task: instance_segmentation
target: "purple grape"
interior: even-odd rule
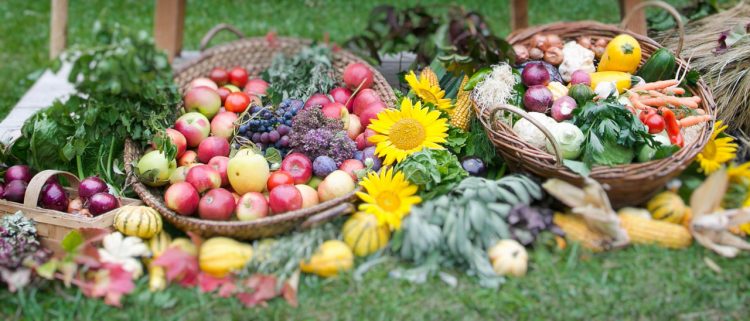
[[[257,132],[252,134],[252,138],[251,140],[256,143],[259,142],[260,142],[261,137],[261,133],[257,133]]]
[[[286,136],[282,136],[279,140],[279,142],[278,142],[280,147],[285,148],[289,146],[289,137],[285,135]]]
[[[279,140],[280,136],[280,134],[275,130],[271,131],[270,130],[268,137],[269,135],[269,140],[271,143],[275,143]]]
[[[266,131],[265,133],[262,133],[260,139],[261,143],[266,144],[269,142],[269,135]]]
[[[287,135],[291,130],[289,127],[289,126],[282,124],[277,129],[277,130],[281,136]]]

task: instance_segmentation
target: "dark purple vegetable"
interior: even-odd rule
[[[108,192],[108,187],[103,180],[96,176],[91,176],[81,181],[78,188],[78,193],[81,198],[85,200],[97,193],[104,193]]]
[[[529,87],[538,85],[542,85],[546,86],[550,81],[550,74],[541,62],[534,62],[529,64],[522,70],[521,77],[523,84]]]
[[[533,63],[542,64],[545,68],[549,74],[550,78],[549,82],[558,82],[563,83],[563,79],[558,70],[556,67],[546,62],[539,60],[535,60],[537,61],[531,61],[521,64],[518,69],[519,69],[519,73],[523,74],[522,73],[526,66]]]
[[[541,85],[537,85],[528,88],[525,93],[523,99],[523,103],[527,111],[535,112],[546,113],[553,103],[553,96],[551,91],[546,87]]]
[[[562,96],[556,100],[553,104],[551,111],[551,117],[558,122],[570,119],[573,117],[573,109],[577,108],[577,104],[575,100],[569,96]]]
[[[115,209],[119,207],[119,203],[117,199],[113,195],[106,193],[98,193],[91,196],[88,200],[88,209],[94,216],[102,214],[110,211]]]
[[[377,171],[381,168],[382,164],[382,160],[378,157],[375,155],[375,151],[376,147],[375,146],[371,146],[366,148],[363,150],[363,164],[367,158],[371,158],[373,161],[372,170]]]
[[[21,180],[29,183],[33,175],[28,165],[15,165],[10,167],[6,170],[5,177],[5,182],[7,183],[16,180]]]
[[[20,180],[14,180],[6,184],[3,194],[3,198],[10,201],[21,203],[23,202],[28,183],[26,181]]]
[[[469,156],[463,158],[461,162],[462,167],[469,175],[473,176],[484,177],[487,173],[487,168],[484,162],[478,157],[473,156]]]
[[[47,183],[42,189],[39,202],[41,207],[48,209],[54,210],[61,211],[65,212],[68,207],[68,196],[66,192],[62,186],[58,183]]]

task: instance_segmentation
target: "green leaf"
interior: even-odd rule
[[[590,173],[591,169],[589,166],[588,166],[583,162],[574,160],[564,159],[563,164],[569,169],[575,173],[584,177],[588,177]]]
[[[76,252],[79,246],[84,243],[84,238],[82,234],[77,230],[72,230],[67,234],[61,242],[61,246],[66,253],[71,254]]]

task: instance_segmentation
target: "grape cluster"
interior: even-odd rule
[[[269,147],[274,147],[280,151],[283,157],[289,150],[289,135],[292,131],[292,118],[304,107],[304,101],[287,99],[279,103],[278,107],[268,106],[264,107],[258,106],[252,106],[238,130],[239,134],[248,139],[264,150]]]

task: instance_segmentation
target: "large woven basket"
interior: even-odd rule
[[[613,206],[618,207],[637,205],[643,203],[665,186],[668,181],[678,176],[691,162],[706,144],[712,132],[713,122],[705,125],[697,138],[670,157],[649,162],[610,167],[599,166],[592,169],[590,177],[601,183],[607,190]],[[478,106],[474,104],[477,114],[482,122],[490,139],[512,170],[529,172],[545,178],[558,178],[581,186],[584,178],[563,166],[561,153],[551,154],[544,150],[532,146],[519,138],[508,124],[498,117],[499,113],[509,111],[518,114],[526,114],[522,111],[507,105],[495,106]],[[556,34],[565,39],[574,39],[580,36],[592,36],[610,39],[622,33],[630,34],[639,41],[643,52],[642,63],[661,46],[650,38],[627,31],[622,28],[630,17],[625,17],[620,27],[589,21],[556,23],[520,30],[509,35],[508,40],[511,44],[519,44],[527,42],[536,34]],[[716,106],[710,90],[701,79],[696,86],[689,91],[702,98],[701,108],[709,115],[716,115]],[[661,7],[670,6],[660,2],[644,2],[639,7],[654,5]],[[688,63],[678,57],[677,64],[686,69]],[[544,134],[556,145],[546,129]],[[521,116],[540,126],[526,115]],[[678,26],[681,32],[682,28],[678,18]]]
[[[150,188],[134,179],[133,165],[142,155],[142,149],[131,141],[127,139],[124,154],[127,173],[133,181],[133,189],[145,203],[159,211],[165,219],[180,229],[193,232],[206,237],[215,236],[226,236],[241,239],[255,239],[274,236],[298,228],[303,228],[315,225],[337,216],[352,212],[354,208],[352,203],[356,198],[353,192],[339,198],[325,202],[313,207],[272,216],[252,221],[212,221],[178,215],[166,207],[163,201],[163,189]],[[246,38],[235,28],[223,23],[210,30],[201,42],[202,56],[194,62],[176,71],[173,79],[183,92],[194,78],[206,76],[213,67],[230,67],[241,66],[247,69],[251,76],[256,76],[269,67],[274,56],[280,53],[290,55],[313,43],[309,40],[282,37],[273,39],[263,38]],[[374,74],[374,81],[372,87],[389,106],[394,104],[396,100],[394,92],[380,73],[370,66]],[[368,64],[345,50],[333,50],[333,64],[337,80],[341,77],[345,68],[348,64],[356,62]],[[238,35],[242,39],[203,51],[211,39],[221,30],[228,30]]]

